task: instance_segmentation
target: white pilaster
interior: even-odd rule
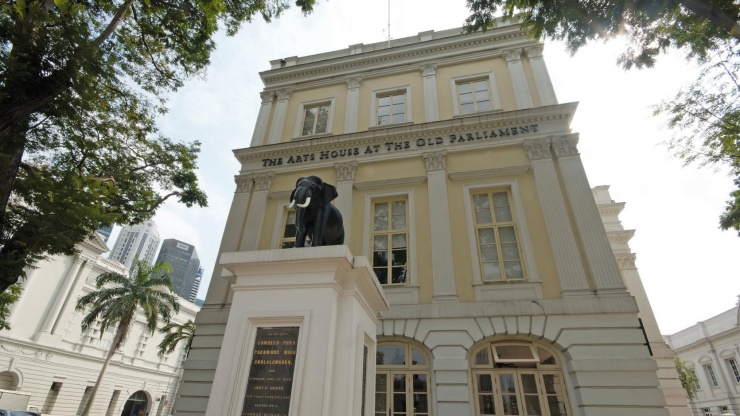
[[[552,148],[558,159],[558,164],[566,195],[574,220],[589,271],[592,277],[595,288],[598,292],[613,291],[624,293],[625,286],[620,274],[607,236],[584,169],[576,147],[578,139],[578,135],[554,136],[552,142]]]
[[[533,75],[540,101],[543,106],[558,104],[556,96],[543,56],[543,46],[542,44],[525,48],[525,51],[528,57],[532,69]]]
[[[438,121],[439,119],[436,77],[436,64],[428,63],[420,67],[423,77],[425,112],[425,122],[431,122]]]
[[[251,202],[245,223],[244,229],[239,247],[239,251],[251,251],[256,249],[259,236],[262,225],[271,182],[274,172],[268,172],[254,175],[254,189]]]
[[[525,109],[534,107],[521,60],[522,49],[514,49],[503,52],[503,56],[507,63],[518,107],[518,109]]]
[[[358,77],[346,79],[346,82],[348,87],[347,94],[347,99],[345,119],[344,133],[352,133],[357,131],[360,91],[359,87],[362,79]]]
[[[288,89],[283,89],[278,91],[277,92],[277,103],[269,135],[268,144],[272,144],[279,143],[281,138],[285,122],[287,111],[288,101],[292,91]]]
[[[422,153],[426,165],[428,184],[432,256],[431,255],[434,287],[433,302],[458,300],[456,293],[451,233],[450,226],[450,217],[448,199],[446,171],[446,160],[447,150],[436,152]]]
[[[524,140],[523,145],[531,164],[535,180],[536,188],[547,230],[563,295],[581,295],[590,293],[589,287],[571,226],[552,157],[550,146],[550,138]]]
[[[84,257],[78,254],[73,257],[73,262],[65,275],[60,288],[59,289],[54,298],[54,302],[46,315],[40,331],[36,334],[35,339],[37,342],[43,334],[53,334],[53,327],[59,317],[59,314],[63,306],[69,295],[69,291],[76,279],[82,266],[87,261]]]
[[[264,144],[265,136],[267,132],[268,121],[272,108],[275,95],[274,91],[264,91],[260,93],[261,100],[261,104],[254,130],[251,142],[250,147],[258,146]]]
[[[239,246],[251,198],[254,181],[252,175],[241,175],[235,176],[236,189],[227,219],[219,250],[219,255],[224,252],[228,252],[237,251]],[[205,304],[222,304],[226,302],[230,288],[230,283],[221,277],[222,266],[216,264],[213,271],[212,277],[205,300]]]
[[[354,179],[355,174],[358,164],[357,160],[352,162],[340,163],[335,164],[337,182],[336,184],[338,196],[334,204],[341,213],[344,225],[344,244],[348,245],[352,219],[352,199]]]

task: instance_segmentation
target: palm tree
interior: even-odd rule
[[[82,415],[88,416],[105,372],[114,354],[125,342],[131,325],[135,319],[136,311],[142,311],[147,329],[151,334],[155,332],[160,317],[168,324],[173,313],[180,311],[176,296],[172,294],[172,282],[169,276],[170,268],[166,263],[153,266],[138,260],[134,264],[131,278],[115,273],[104,273],[97,277],[96,284],[97,290],[86,295],[79,299],[76,305],[76,310],[81,311],[89,307],[91,311],[83,318],[82,329],[87,331],[99,318],[101,337],[108,327],[116,327],[116,332],[95,385]]]
[[[186,342],[185,350],[186,356],[191,348],[196,327],[195,323],[191,319],[182,324],[169,323],[159,331],[166,334],[161,342],[158,346],[159,350],[157,355],[161,357],[174,351],[179,342],[185,340]]]

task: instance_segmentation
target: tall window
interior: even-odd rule
[[[471,353],[471,362],[476,413],[479,416],[510,415],[533,416],[569,416],[569,407],[561,365],[555,355],[545,348],[523,341],[504,341],[484,345]]]
[[[687,370],[693,378],[695,381],[695,386],[696,390],[701,390],[701,385],[697,376],[694,368],[687,368]]]
[[[738,367],[737,361],[733,358],[731,358],[726,360],[726,362],[728,369],[729,373],[731,374],[734,379],[735,383],[740,383],[740,370]]]
[[[375,416],[430,416],[430,373],[428,356],[419,349],[405,343],[382,343],[377,346],[376,363]]]
[[[713,387],[718,387],[719,385],[718,381],[715,374],[714,370],[711,364],[709,364],[704,366],[707,373],[707,375]]]
[[[472,195],[478,249],[483,281],[500,281],[521,280],[525,278],[515,222],[512,213],[509,191],[492,192]]]
[[[330,102],[321,104],[305,107],[301,134],[302,136],[326,133],[330,111]]]
[[[385,285],[392,284],[399,285],[407,283],[408,269],[408,239],[407,204],[406,199],[383,201],[373,203],[373,231],[372,235],[373,255],[373,269],[380,283]]]
[[[459,114],[465,114],[492,110],[488,84],[488,78],[484,79],[463,81],[458,81],[456,84],[458,98]]]
[[[405,91],[399,91],[377,96],[377,126],[406,122],[406,95]]]
[[[288,209],[285,215],[285,222],[282,235],[280,241],[280,248],[284,249],[287,248],[291,248],[295,247],[296,234],[297,230],[296,223],[296,213],[295,209]],[[305,245],[310,246],[311,244],[309,236],[307,236]]]
[[[710,408],[702,408],[702,410],[703,416],[713,416]]]

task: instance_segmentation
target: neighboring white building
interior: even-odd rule
[[[0,331],[0,389],[14,390],[31,394],[30,404],[41,410],[44,415],[65,416],[78,415],[84,407],[98,376],[113,336],[112,328],[101,336],[98,326],[82,332],[81,321],[86,313],[74,311],[77,299],[95,289],[95,278],[106,271],[127,274],[127,269],[119,263],[100,256],[109,249],[97,233],[91,238],[78,246],[80,253],[74,256],[59,256],[40,263],[36,269],[29,270],[20,300],[10,307],[11,315],[9,320],[12,330]],[[163,338],[161,333],[148,334],[141,316],[137,316],[126,343],[111,361],[96,399],[91,415],[102,416],[145,414],[161,416],[170,414],[174,396],[179,384],[184,344],[171,354],[161,358],[157,356],[157,346]],[[193,319],[199,308],[188,301],[180,300],[180,311],[172,321],[179,323]]]
[[[118,261],[125,266],[127,270],[131,271],[132,265],[135,259],[139,259],[153,265],[161,241],[156,224],[152,221],[146,221],[140,224],[126,226],[122,228],[109,257],[110,259]]]
[[[697,398],[689,402],[694,416],[717,416],[727,413],[740,414],[740,306],[737,305],[731,309],[664,338],[680,360],[684,361],[688,369],[696,375],[698,382]]]

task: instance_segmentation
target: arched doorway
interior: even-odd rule
[[[121,416],[145,416],[148,414],[149,402],[148,396],[145,391],[139,390],[130,396],[126,402],[124,406],[122,411]]]
[[[431,407],[430,356],[422,346],[399,340],[379,342],[376,355],[376,381],[375,416],[429,416]]]

